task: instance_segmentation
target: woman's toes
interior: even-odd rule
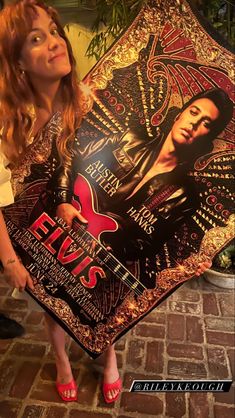
[[[119,390],[110,390],[107,395],[109,399],[112,399],[116,397],[116,396],[119,392]]]
[[[72,391],[68,391],[70,392],[70,396],[68,396],[74,398],[76,395],[76,391],[74,390],[70,390]]]

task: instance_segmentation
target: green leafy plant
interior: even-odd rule
[[[97,16],[95,20],[93,25],[92,30],[95,34],[88,48],[87,53],[88,56],[95,56],[97,60],[104,54],[107,49],[107,47],[110,43],[110,39],[115,39],[121,32],[125,27],[129,26],[132,21],[146,1],[147,0],[96,0],[96,6]]]
[[[235,5],[233,0],[206,0],[208,1],[200,0],[193,0],[196,6],[199,10],[210,22],[231,45],[231,46],[235,46]]]
[[[235,243],[233,242],[232,244],[226,247],[219,253],[218,253],[213,262],[213,264],[212,268],[219,271],[223,272],[234,273],[235,271]]]

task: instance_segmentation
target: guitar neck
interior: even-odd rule
[[[92,256],[101,266],[105,266],[112,274],[120,280],[138,295],[141,295],[146,288],[123,264],[119,262],[119,261],[111,252],[107,250],[103,244],[94,237],[80,225],[80,223],[74,220],[73,226],[75,227],[75,231],[79,233],[79,238],[83,240],[85,244],[94,242],[95,244],[95,248],[92,252]]]

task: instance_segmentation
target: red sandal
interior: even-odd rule
[[[111,403],[116,401],[119,397],[121,392],[122,386],[122,381],[120,377],[114,382],[112,383],[103,383],[103,388],[102,386],[103,391],[103,395],[106,403]],[[118,391],[117,395],[113,398],[108,398],[107,395],[110,390],[118,390]]]
[[[68,402],[77,401],[77,392],[78,390],[77,385],[74,379],[72,379],[69,383],[65,384],[59,383],[60,382],[56,382],[56,388],[59,395],[63,401]],[[68,391],[69,390],[75,390],[76,392],[76,393],[74,397],[70,396],[71,397],[66,397],[62,394],[66,391]]]

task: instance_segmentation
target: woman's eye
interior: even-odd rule
[[[35,35],[32,39],[31,37],[31,42],[35,44],[41,41],[41,37],[38,35],[36,37]]]
[[[51,31],[51,34],[54,35],[59,35],[58,30],[57,28],[53,28]]]

